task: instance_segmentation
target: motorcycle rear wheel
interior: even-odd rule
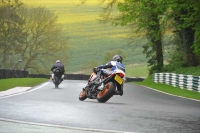
[[[58,88],[58,85],[55,85],[55,88]]]
[[[84,101],[87,97],[87,92],[84,90],[83,89],[79,95],[79,99],[80,101]]]
[[[101,103],[105,103],[106,102],[113,96],[116,88],[116,85],[112,82],[108,82],[105,86],[104,90],[98,93],[97,97],[97,101]]]
[[[59,84],[59,78],[57,77],[56,76],[54,80],[55,88],[58,88]]]

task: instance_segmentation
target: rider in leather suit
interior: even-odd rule
[[[123,64],[122,63],[123,60],[121,56],[119,55],[115,55],[112,60],[113,61],[111,61],[104,65],[100,65],[100,66],[94,68],[93,71],[97,73],[97,78],[91,83],[89,84],[99,84],[100,82],[100,80],[99,80],[101,76],[101,75],[108,76],[112,73],[112,71],[115,71],[119,69],[123,71],[124,73],[123,73],[125,77],[125,69],[125,68]],[[119,90],[118,89],[116,93],[122,96],[123,94],[123,89]],[[107,69],[107,68],[111,68],[111,71],[108,70]],[[117,88],[119,89],[118,86]],[[123,88],[123,85],[122,86]]]
[[[54,71],[58,69],[61,71],[62,77],[61,79],[63,80],[64,76],[64,72],[65,72],[64,66],[61,62],[60,60],[57,60],[55,65],[52,66],[51,71],[54,73]],[[52,78],[53,79],[54,78],[54,74],[53,73]]]

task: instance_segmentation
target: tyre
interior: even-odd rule
[[[101,103],[105,103],[106,102],[113,96],[116,88],[116,85],[112,82],[108,82],[105,86],[104,90],[98,93],[97,97],[97,101]]]
[[[87,97],[87,92],[84,90],[83,89],[79,95],[79,99],[80,101],[84,101]]]
[[[59,78],[57,77],[56,76],[54,80],[56,81],[54,81],[55,87],[56,88],[58,88],[59,82]]]

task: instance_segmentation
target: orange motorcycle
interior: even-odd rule
[[[123,77],[125,76],[124,73],[125,72],[116,71],[118,72],[113,72],[108,76],[101,76],[100,78],[100,82],[97,84],[92,84],[92,80],[93,82],[96,78],[97,75],[94,71],[91,75],[88,81],[88,85],[82,90],[79,96],[79,100],[82,101],[83,101],[88,98],[91,99],[97,99],[98,102],[103,103],[107,102],[113,95],[119,95],[115,92],[117,92],[117,90],[122,90],[123,93],[123,87],[124,81]]]

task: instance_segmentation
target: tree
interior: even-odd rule
[[[52,12],[42,7],[25,7],[24,5],[24,7],[20,9],[20,16],[23,20],[25,24],[22,25],[24,34],[23,37],[24,43],[20,43],[20,49],[16,49],[16,51],[22,54],[24,65],[24,69],[27,70],[33,69],[40,73],[50,72],[49,66],[51,64],[48,62],[54,62],[58,59],[62,60],[62,62],[67,61],[68,56],[67,55],[66,50],[68,50],[67,38],[63,33],[63,32],[60,27],[57,23],[57,16]]]
[[[43,7],[34,7],[22,6],[22,4],[9,2],[1,3],[0,8],[0,18],[1,16],[0,25],[0,52],[1,58],[0,63],[1,67],[8,68],[12,66],[14,62],[10,62],[9,57],[15,57],[11,55],[21,55],[23,62],[23,66],[22,66],[24,70],[28,70],[34,73],[46,73],[50,71],[49,67],[51,67],[50,65],[54,64],[57,59],[61,60],[66,66],[69,56],[66,52],[69,48],[67,41],[68,37],[64,34],[60,26],[57,22],[57,16],[52,12]],[[16,3],[19,0],[15,0]],[[53,61],[53,63],[49,63]]]
[[[22,4],[17,0],[9,1],[2,1],[4,0],[0,1],[0,40],[0,52],[1,58],[0,63],[0,67],[9,67],[14,63],[10,60],[8,60],[9,55],[15,54],[14,45],[21,42],[21,36],[23,32],[20,26],[23,22],[21,18],[19,17],[18,12],[19,9]]]
[[[184,1],[175,0],[172,0],[168,1],[172,10],[172,14],[171,15],[174,20],[174,27],[176,27],[176,31],[175,33],[179,42],[177,46],[177,50],[181,55],[182,53],[182,57],[186,57],[181,59],[184,61],[183,66],[195,66],[199,64],[200,62],[199,58],[200,56],[199,51],[200,53],[200,36],[199,38],[200,29],[199,25],[200,25],[199,17],[200,17],[199,13],[200,9],[199,4],[199,0],[195,1],[190,1],[182,0]]]
[[[137,24],[138,28],[137,27],[137,32],[141,31],[146,33],[145,37],[149,40],[147,44],[143,46],[144,50],[144,54],[145,53],[147,58],[150,58],[148,62],[150,66],[154,66],[156,70],[161,71],[163,66],[163,53],[162,38],[163,36],[162,31],[162,27],[161,22],[162,24],[162,19],[161,15],[165,12],[166,8],[162,6],[162,1],[150,0],[152,1],[144,0],[124,0],[124,3],[120,2],[118,5],[119,10],[122,14],[121,21],[121,26],[126,25],[129,23],[133,23]]]

